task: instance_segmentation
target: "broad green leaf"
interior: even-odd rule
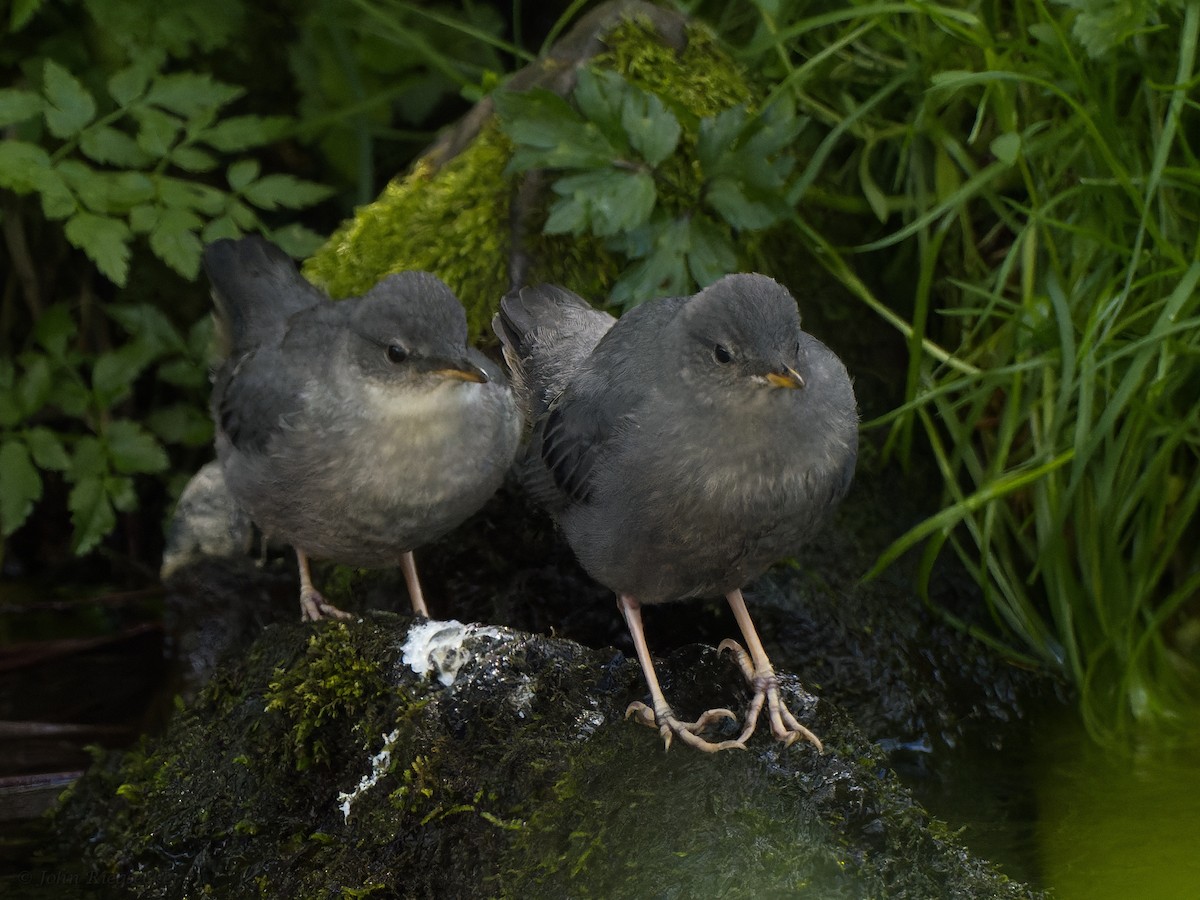
[[[135,100],[143,95],[149,83],[152,73],[150,67],[144,64],[136,63],[116,73],[108,81],[107,88],[110,95],[117,104],[122,107],[128,106]]]
[[[187,347],[183,337],[161,310],[155,306],[145,303],[138,304],[115,304],[107,307],[105,311],[133,337],[145,342],[155,354],[186,353]]]
[[[298,209],[310,206],[327,198],[333,193],[331,188],[311,182],[305,181],[288,174],[274,174],[265,176],[245,187],[241,193],[249,202],[262,209],[270,211],[282,207],[290,209]]]
[[[130,228],[137,234],[146,234],[156,225],[162,213],[162,207],[152,203],[142,203],[131,209],[129,215]]]
[[[218,82],[208,75],[194,72],[182,72],[159,76],[151,85],[145,99],[146,103],[159,107],[187,118],[216,110],[239,97],[245,92],[243,88]]]
[[[108,126],[88,128],[80,138],[80,148],[84,154],[96,162],[130,168],[140,168],[150,163],[151,157],[139,147],[134,138],[115,128]]]
[[[9,28],[12,33],[19,32],[42,6],[45,0],[13,0],[9,20]]]
[[[208,382],[208,371],[206,367],[184,358],[175,358],[166,361],[158,367],[156,375],[160,381],[180,387],[194,389],[203,388]],[[200,359],[207,355],[208,343],[200,350]]]
[[[169,459],[164,449],[155,437],[135,422],[127,420],[116,420],[110,422],[104,432],[104,438],[114,469],[123,474],[151,473],[160,472],[169,467]]]
[[[587,233],[589,224],[586,206],[575,196],[561,197],[552,204],[543,229],[545,234],[568,234],[581,235]]]
[[[240,191],[257,178],[260,171],[260,164],[255,158],[241,159],[230,165],[227,171],[227,180],[231,188],[235,191]]]
[[[261,146],[279,139],[285,134],[293,122],[290,118],[282,116],[263,117],[251,115],[229,117],[206,129],[198,136],[199,140],[224,153],[234,153]]]
[[[172,268],[189,280],[194,280],[198,274],[201,254],[203,248],[197,233],[203,225],[202,220],[188,209],[166,209],[149,235],[149,241],[152,251]]]
[[[656,167],[674,152],[681,134],[681,126],[674,114],[666,108],[658,97],[632,87],[624,99],[622,111],[622,124],[629,138],[630,143],[646,162]]]
[[[622,107],[626,92],[634,89],[619,74],[610,70],[596,70],[586,66],[579,72],[577,84],[572,96],[583,117],[595,125],[620,155],[624,155],[629,145],[627,130],[622,121]]]
[[[63,176],[83,207],[95,213],[124,216],[135,206],[154,197],[154,185],[148,176],[139,172],[122,172],[96,171],[80,160],[66,160],[59,165],[57,171]]]
[[[70,217],[65,228],[66,237],[73,245],[81,249],[94,262],[101,273],[118,286],[125,286],[131,252],[129,246],[132,234],[124,220],[82,211]]]
[[[88,434],[81,437],[75,442],[71,455],[71,464],[68,470],[68,477],[73,481],[77,482],[86,478],[106,474],[109,469],[109,460],[103,444],[96,436]]]
[[[217,167],[218,163],[215,157],[205,151],[193,146],[181,146],[176,148],[171,152],[170,157],[172,163],[185,171],[196,173],[202,173],[210,171]]]
[[[132,512],[138,507],[137,497],[132,478],[125,476],[109,476],[103,479],[104,488],[109,497],[112,504],[119,512]]]
[[[561,97],[545,89],[537,88],[522,93],[501,91],[493,95],[500,118],[502,128],[517,145],[509,166],[512,171],[522,171],[533,168],[595,168],[609,165],[620,153],[596,125],[583,121],[577,111]]]
[[[28,429],[24,434],[25,440],[35,463],[41,468],[47,470],[66,471],[70,466],[70,459],[58,435],[46,427],[39,426]]]
[[[52,386],[51,392],[47,400],[48,405],[55,407],[68,416],[79,418],[83,417],[91,404],[91,393],[71,369],[70,374],[66,371],[60,371]]]
[[[696,153],[706,177],[712,177],[720,171],[721,161],[735,151],[738,138],[746,122],[747,112],[743,105],[722,111],[717,116],[703,119],[699,124]]]
[[[250,207],[238,200],[234,200],[228,206],[228,215],[235,225],[244,233],[250,233],[260,230],[262,226],[256,213]]]
[[[235,239],[241,236],[241,232],[237,227],[230,215],[224,215],[206,222],[201,232],[200,238],[202,243],[206,245],[223,238]],[[300,254],[300,256],[307,256],[312,254]]]
[[[79,555],[85,554],[94,548],[116,526],[116,517],[102,479],[99,475],[91,475],[76,482],[69,494],[68,501],[74,532],[72,541],[74,552]]]
[[[139,106],[134,109],[134,116],[139,126],[136,141],[138,147],[155,159],[166,157],[180,132],[183,124],[181,120],[156,108]]]
[[[92,96],[72,74],[53,60],[46,59],[43,69],[43,87],[47,102],[44,114],[48,129],[56,138],[67,138],[74,136],[94,118],[96,107]]]
[[[782,202],[777,196],[775,204],[763,196],[754,197],[747,191],[746,186],[729,176],[721,176],[711,182],[705,193],[705,201],[732,226],[741,230],[756,230],[768,227],[780,219]]]
[[[99,355],[93,366],[91,375],[92,391],[100,408],[108,409],[128,394],[134,382],[150,364],[162,355],[151,341],[138,338]]]
[[[202,183],[165,176],[161,176],[156,179],[159,200],[164,207],[182,209],[190,209],[207,216],[219,215],[225,208],[228,195],[222,191]]]
[[[6,88],[0,90],[0,127],[16,124],[42,114],[44,107],[43,99],[37,93],[18,89]]]
[[[738,269],[738,259],[727,231],[705,216],[693,215],[689,221],[689,247],[686,255],[689,272],[698,286],[705,287],[722,277]]]
[[[41,354],[31,353],[24,355],[21,360],[24,364],[15,392],[17,405],[24,419],[42,411],[51,390],[53,378],[49,360]]]
[[[313,255],[326,241],[325,237],[298,223],[292,223],[282,228],[276,229],[271,233],[272,240],[293,258],[304,259]]]
[[[36,175],[37,171],[49,171],[51,166],[50,155],[42,148],[34,144],[14,139],[0,140],[0,187],[8,188],[19,194],[27,194],[35,190],[38,183]]]
[[[41,477],[32,462],[26,445],[20,441],[9,439],[0,444],[0,534],[6,537],[16,531],[25,521],[32,511],[35,503],[41,498],[43,487]]]
[[[560,178],[553,185],[554,192],[578,205],[595,235],[606,237],[635,228],[646,222],[654,208],[657,197],[654,181],[649,174],[608,168]],[[546,226],[548,232],[553,221],[555,227],[563,227],[575,218],[573,214],[565,211],[559,213],[557,222],[553,213]]]

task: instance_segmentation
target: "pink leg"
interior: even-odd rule
[[[630,595],[621,594],[618,598],[618,605],[629,628],[643,673],[651,694],[653,710],[640,701],[633,702],[627,708],[626,717],[633,715],[641,723],[658,729],[665,742],[666,748],[670,748],[673,735],[678,735],[685,743],[709,753],[732,748],[746,749],[741,740],[725,741],[715,744],[701,738],[696,734],[713,722],[726,718],[736,720],[736,716],[729,710],[721,708],[708,710],[694,722],[683,722],[676,718],[661,690],[645,639],[639,602]]]
[[[414,614],[429,618],[429,612],[424,600],[416,569],[414,554],[410,550],[401,556],[401,565],[408,590],[412,607]]]
[[[740,590],[735,590],[726,596],[749,649],[749,653],[733,640],[724,640],[718,649],[732,651],[743,673],[755,691],[743,731],[738,740],[744,743],[753,732],[764,703],[768,706],[773,735],[787,746],[802,738],[814,744],[819,752],[824,748],[819,738],[801,724],[786,707],[780,698],[776,676],[752,622]]]
[[[301,586],[300,595],[300,602],[302,613],[302,621],[317,621],[327,615],[342,619],[354,618],[351,614],[343,611],[327,602],[312,583],[307,555],[297,548],[296,552]]]

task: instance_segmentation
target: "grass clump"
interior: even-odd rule
[[[1097,738],[1126,735],[1139,726],[1181,722],[1197,687],[1195,623],[1200,574],[1195,555],[1200,461],[1200,181],[1197,177],[1195,71],[1200,4],[1137,4],[1113,20],[1105,4],[854,2],[829,12],[790,2],[726,15],[719,26],[740,41],[742,58],[771,71],[802,113],[821,123],[821,139],[792,187],[797,231],[835,278],[903,332],[909,357],[901,406],[868,426],[887,429],[887,448],[900,460],[931,453],[944,479],[943,510],[893,544],[874,572],[914,546],[924,545],[924,574],[944,547],[954,550],[982,585],[997,628],[988,638],[1020,659],[1062,668],[1080,689],[1084,719]],[[871,284],[854,272],[876,271]]]

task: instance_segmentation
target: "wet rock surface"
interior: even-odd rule
[[[363,616],[353,623],[297,623],[294,571],[286,553],[260,567],[244,556],[195,560],[170,576],[168,609],[191,703],[176,713],[165,734],[130,752],[109,755],[79,784],[57,818],[64,846],[80,850],[92,874],[132,873],[122,885],[141,897],[196,895],[209,886],[223,895],[310,896],[369,890],[380,896],[782,896],[803,888],[820,897],[1033,896],[963,847],[949,826],[926,813],[892,771],[896,764],[934,766],[939,753],[962,742],[1002,745],[1024,741],[1026,705],[1055,693],[1055,685],[1009,665],[933,617],[913,594],[905,565],[865,585],[858,578],[910,513],[894,479],[864,477],[821,540],[752,584],[746,596],[794,713],[826,742],[826,752],[777,745],[763,724],[746,751],[706,755],[678,745],[666,753],[656,732],[622,719],[626,705],[647,693],[612,596],[584,576],[550,526],[513,492],[504,492],[454,536],[417,554],[434,615],[477,625],[412,620],[399,573],[361,573],[327,566],[320,576],[332,599]],[[732,661],[713,648],[737,630],[722,601],[677,604],[647,610],[648,634],[667,696],[684,717],[723,704],[742,714],[750,691]],[[965,614],[981,606],[966,580],[949,573],[934,579],[938,599]],[[879,508],[888,508],[892,525],[877,527]]]

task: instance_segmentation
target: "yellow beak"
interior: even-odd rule
[[[489,382],[488,376],[480,369],[474,367],[464,368],[448,367],[434,370],[433,374],[453,379],[474,383],[485,384]]]
[[[784,366],[784,372],[772,372],[767,374],[766,378],[773,386],[792,389],[799,389],[805,387],[805,382],[802,376],[789,366]]]

